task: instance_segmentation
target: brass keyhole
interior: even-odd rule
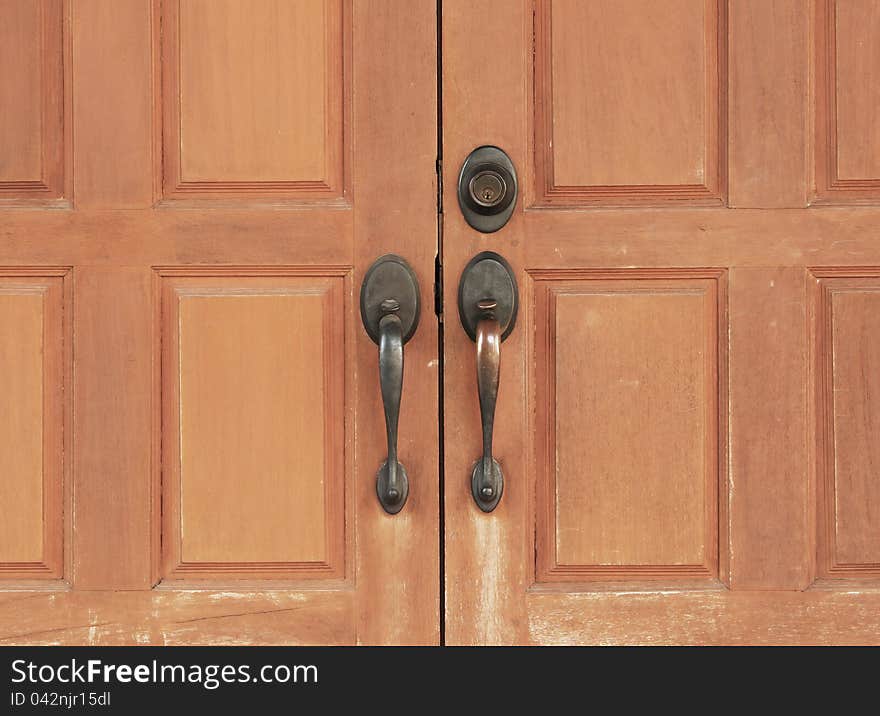
[[[469,184],[469,189],[471,196],[475,202],[484,207],[492,207],[498,205],[505,197],[507,190],[507,186],[503,178],[498,172],[491,170],[485,170],[476,174],[471,180]]]

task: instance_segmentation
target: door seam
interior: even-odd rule
[[[444,418],[444,358],[443,251],[443,140],[442,67],[442,10],[443,0],[436,0],[436,108],[437,124],[436,137],[437,141],[435,169],[437,185],[436,199],[437,213],[437,225],[434,297],[438,328],[438,506],[439,590],[439,646],[446,647],[446,592],[445,587],[446,575],[445,552],[445,476],[444,453],[445,441]]]

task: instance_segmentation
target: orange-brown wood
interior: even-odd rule
[[[210,3],[139,0],[16,3],[56,9],[60,42],[43,48],[70,81],[28,86],[41,100],[72,109],[62,116],[73,137],[56,143],[75,192],[62,196],[68,211],[23,210],[18,193],[3,206],[0,234],[0,321],[21,338],[7,358],[21,400],[0,427],[4,444],[34,422],[34,380],[44,381],[42,476],[33,435],[18,441],[28,449],[6,461],[0,494],[20,500],[23,519],[10,522],[9,549],[0,544],[0,640],[5,643],[278,644],[435,643],[439,642],[438,347],[430,296],[436,250],[436,6],[431,0],[410,4],[403,15],[395,2],[316,2]],[[385,436],[375,348],[361,327],[357,300],[361,277],[375,258],[392,250],[409,260],[421,281],[423,313],[418,335],[408,344],[399,452],[412,480],[409,503],[396,518],[385,514],[375,496],[375,473],[384,458]],[[34,305],[2,301],[48,286],[43,312],[43,366],[33,364]],[[33,35],[0,16],[3,42],[16,53]],[[16,137],[1,140],[0,156],[29,162]],[[26,533],[25,515],[33,517],[38,490],[45,490],[37,527]],[[53,572],[17,569],[35,559],[38,547]],[[17,59],[0,73],[29,69]],[[31,133],[35,119],[12,126]],[[189,179],[204,186],[177,191]]]
[[[582,2],[575,0],[539,0],[535,7],[534,117],[536,186],[532,200],[539,205],[565,206],[693,201],[720,203],[726,188],[724,137],[726,2],[678,0],[661,4],[645,0]]]
[[[0,348],[0,370],[4,408],[0,416],[0,473],[5,477],[0,484],[0,499],[5,515],[0,532],[0,585],[35,579],[60,580],[65,568],[65,539],[68,529],[66,497],[69,485],[65,475],[65,427],[69,425],[63,398],[70,384],[70,327],[68,294],[65,290],[66,269],[19,270],[0,271],[0,318],[3,339]]]
[[[66,162],[64,85],[65,49],[63,26],[65,3],[60,0],[1,0],[0,6],[0,83],[0,144],[4,149],[0,155],[0,202],[28,203],[32,200],[43,203],[65,196],[65,166]]]
[[[162,549],[163,579],[238,577],[339,577],[344,574],[345,526],[345,495],[351,484],[351,466],[345,466],[345,323],[336,317],[343,315],[348,272],[344,267],[294,271],[240,269],[235,275],[213,275],[210,269],[159,270],[162,328],[160,397],[163,407]]]
[[[77,0],[70,5],[71,62],[69,99],[77,98],[72,120],[74,141],[72,145],[75,202],[78,208],[145,208],[151,206],[157,193],[153,168],[161,164],[161,149],[153,144],[161,123],[153,119],[159,106],[155,90],[162,68],[153,62],[153,36],[159,33],[159,23],[156,11],[161,3],[138,0]]]
[[[729,583],[732,589],[800,590],[808,587],[811,580],[811,551],[815,542],[810,519],[811,506],[808,479],[811,447],[807,439],[807,390],[808,381],[805,270],[797,265],[765,268],[737,266],[730,271],[729,292],[729,438],[730,464],[729,495]]]
[[[12,405],[0,419],[0,500],[15,510],[0,528],[0,643],[289,644],[438,643],[443,607],[448,644],[880,643],[875,458],[877,294],[880,288],[876,63],[878,0],[677,0],[669,3],[549,0],[443,2],[443,105],[444,446],[439,445],[437,324],[431,312],[436,233],[437,4],[352,1],[0,0],[0,367]],[[389,517],[375,499],[375,472],[386,454],[375,345],[360,328],[356,290],[373,259],[391,251],[409,260],[422,284],[422,324],[407,349],[399,451],[412,483],[406,509]],[[510,261],[520,283],[518,326],[503,345],[494,449],[506,475],[503,500],[489,516],[473,505],[468,478],[481,447],[473,345],[457,323],[454,301],[460,271],[475,252],[496,249]],[[518,167],[522,197],[508,227],[487,237],[468,229],[454,203],[457,168],[473,146],[503,146]],[[445,459],[445,585],[440,581],[439,449]]]
[[[808,153],[811,147],[808,131],[809,42],[810,20],[803,0],[732,0],[728,5],[729,92],[728,96],[729,138],[728,152],[729,170],[728,204],[732,207],[802,207],[807,204],[809,188]]]
[[[350,643],[355,624],[352,593],[344,591],[292,591],[245,588],[230,591],[153,589],[148,591],[7,591],[0,594],[0,645],[179,645],[344,645]]]
[[[815,191],[817,201],[832,203],[876,202],[880,194],[880,137],[877,130],[880,111],[880,93],[878,81],[880,54],[876,38],[880,30],[880,3],[873,0],[815,0],[814,32],[815,42]]]
[[[875,584],[880,575],[880,550],[875,529],[878,483],[874,466],[877,460],[874,422],[876,385],[872,371],[878,356],[877,336],[874,332],[880,273],[877,269],[859,271],[823,268],[812,271],[813,353],[815,380],[817,462],[816,469],[817,576],[821,578],[851,578]]]
[[[256,4],[242,0],[180,0],[162,3],[161,48],[163,124],[164,198],[235,196],[242,197],[328,199],[341,197],[344,189],[344,130],[348,100],[344,70],[351,17],[351,5],[341,0],[272,0]]]
[[[670,275],[658,271],[572,272],[530,272],[535,300],[534,372],[538,474],[536,485],[536,581],[718,577],[719,487],[724,461],[718,459],[719,381],[727,355],[719,350],[718,333],[725,331],[724,276],[720,271],[693,271]],[[624,451],[621,446],[637,443],[643,449]]]
[[[68,578],[75,589],[148,589],[154,582],[154,555],[151,546],[151,510],[158,503],[149,479],[153,463],[149,436],[154,429],[151,406],[153,328],[150,271],[147,267],[74,267],[74,429],[73,454],[74,505],[71,546],[74,561]]]
[[[354,579],[363,597],[356,602],[357,633],[360,644],[440,642],[439,411],[437,392],[440,371],[437,324],[430,310],[437,244],[436,124],[438,111],[436,86],[426,84],[437,72],[436,4],[431,0],[408,4],[404,10],[396,0],[379,3],[363,1],[355,3],[352,20],[355,105],[356,118],[353,139],[357,151],[352,167],[354,202],[355,269],[354,286],[360,286],[364,273],[377,256],[390,252],[404,256],[416,272],[421,289],[422,311],[419,329],[405,348],[404,387],[400,417],[399,454],[411,480],[407,506],[396,516],[388,516],[376,502],[375,472],[386,458],[385,435],[377,367],[377,347],[358,325],[355,364],[364,368],[357,375],[358,436],[355,454],[358,467],[355,510],[357,517],[356,570]],[[398,119],[388,122],[389,112]]]
[[[641,200],[665,204],[657,191],[648,200],[632,188],[657,186],[657,150],[683,187],[682,160],[695,137],[691,116],[673,120],[692,93],[713,97],[680,61],[684,47],[705,47],[708,35],[693,19],[705,2],[663,9],[662,26],[677,28],[672,41],[651,11],[627,13],[616,3],[617,21],[601,24],[601,42],[585,43],[597,30],[584,19],[601,14],[611,3],[520,2],[500,17],[488,2],[445,1],[443,20],[445,213],[443,217],[445,296],[454,296],[463,265],[479,250],[496,250],[511,262],[519,281],[521,305],[517,328],[503,344],[494,451],[505,473],[505,493],[495,513],[483,514],[472,502],[468,479],[481,445],[472,346],[447,302],[445,327],[446,629],[447,643],[600,644],[663,643],[879,643],[872,514],[865,504],[877,489],[869,451],[872,353],[872,292],[876,289],[880,219],[872,189],[850,187],[821,197],[824,202],[864,202],[859,208],[805,207],[815,154],[817,188],[827,94],[818,73],[822,43],[822,3],[758,3],[736,0],[718,7],[718,47],[731,64],[707,59],[717,80],[719,196],[735,208],[697,207],[699,197],[680,195],[677,207],[635,208]],[[509,224],[495,235],[477,235],[452,206],[458,165],[475,145],[494,143],[508,151],[519,171],[523,197]],[[685,282],[706,271],[717,273],[720,298],[714,334],[699,310],[683,302],[667,314],[654,281]],[[823,316],[820,286],[844,280],[860,282],[865,290],[847,304],[846,325],[835,332]],[[846,49],[853,61],[865,62],[873,50],[875,3],[851,3],[847,33],[866,42]],[[590,190],[591,171],[612,161],[590,142],[607,134],[628,186],[618,192]],[[555,194],[547,159],[564,150],[547,134],[562,127],[568,173],[582,181],[575,192]],[[711,578],[667,569],[693,561],[710,533],[719,546]],[[877,147],[866,115],[836,139],[873,157]],[[861,86],[870,71],[833,88],[855,106],[871,105],[874,89]],[[716,356],[717,384],[693,382],[699,350]],[[689,400],[698,411],[717,401],[717,420],[696,424],[674,416]],[[846,523],[827,531],[831,491],[845,490]],[[672,564],[651,574],[613,564],[595,569],[618,556]],[[718,497],[715,512],[697,512],[690,489],[711,484]],[[858,569],[829,570],[834,534]],[[715,473],[695,477],[698,438]],[[846,430],[847,458],[835,458],[834,426]],[[568,561],[582,565],[549,579],[561,548]],[[655,127],[670,135],[639,154]],[[601,48],[619,48],[619,61],[602,65]],[[631,292],[644,282],[627,309],[613,282]],[[697,530],[703,514],[717,515],[711,529]],[[641,122],[646,125],[628,140],[616,138]],[[831,369],[832,348],[849,359]],[[472,70],[492,66],[491,83]],[[562,116],[578,106],[582,124]],[[645,66],[651,56],[671,75]],[[623,395],[620,380],[639,378]],[[832,381],[849,386],[842,395],[832,390]],[[547,59],[567,57],[562,70]]]

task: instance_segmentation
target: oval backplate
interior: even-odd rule
[[[518,291],[514,273],[505,259],[495,252],[485,251],[472,258],[465,268],[460,279],[458,300],[460,320],[464,329],[470,338],[475,341],[478,322],[484,317],[484,312],[476,305],[483,299],[494,299],[497,305],[493,312],[501,330],[501,340],[506,339],[515,326],[518,309]]]
[[[407,342],[415,332],[418,326],[420,307],[420,295],[418,281],[415,274],[405,260],[398,255],[388,254],[377,259],[367,271],[362,284],[360,298],[360,306],[362,321],[367,333],[376,344],[380,342],[379,323],[385,312],[380,304],[387,299],[395,299],[401,305],[397,313],[401,322],[403,343]]]

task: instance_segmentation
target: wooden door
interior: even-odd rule
[[[446,638],[449,643],[627,644],[680,643],[880,643],[880,474],[878,468],[880,381],[880,1],[868,0],[529,0],[505,3],[443,0],[442,116],[444,177]],[[470,474],[481,449],[473,345],[460,327],[453,302],[464,264],[484,248],[501,253],[516,270],[521,302],[517,327],[501,347],[501,376],[494,449],[505,474],[504,496],[495,512],[483,514],[470,497]],[[509,225],[485,236],[467,227],[455,203],[458,168],[472,148],[495,143],[510,154],[519,172],[521,197]]]
[[[430,299],[436,250],[436,13],[434,1],[410,2],[405,12],[392,0],[0,0],[0,464],[0,643],[79,644],[438,643],[439,628],[437,332]],[[386,454],[376,348],[361,327],[357,299],[362,277],[374,258],[392,252],[404,257],[419,275],[425,308],[419,330],[407,346],[399,451],[411,479],[409,501],[401,514],[388,516],[376,500],[375,475]]]

